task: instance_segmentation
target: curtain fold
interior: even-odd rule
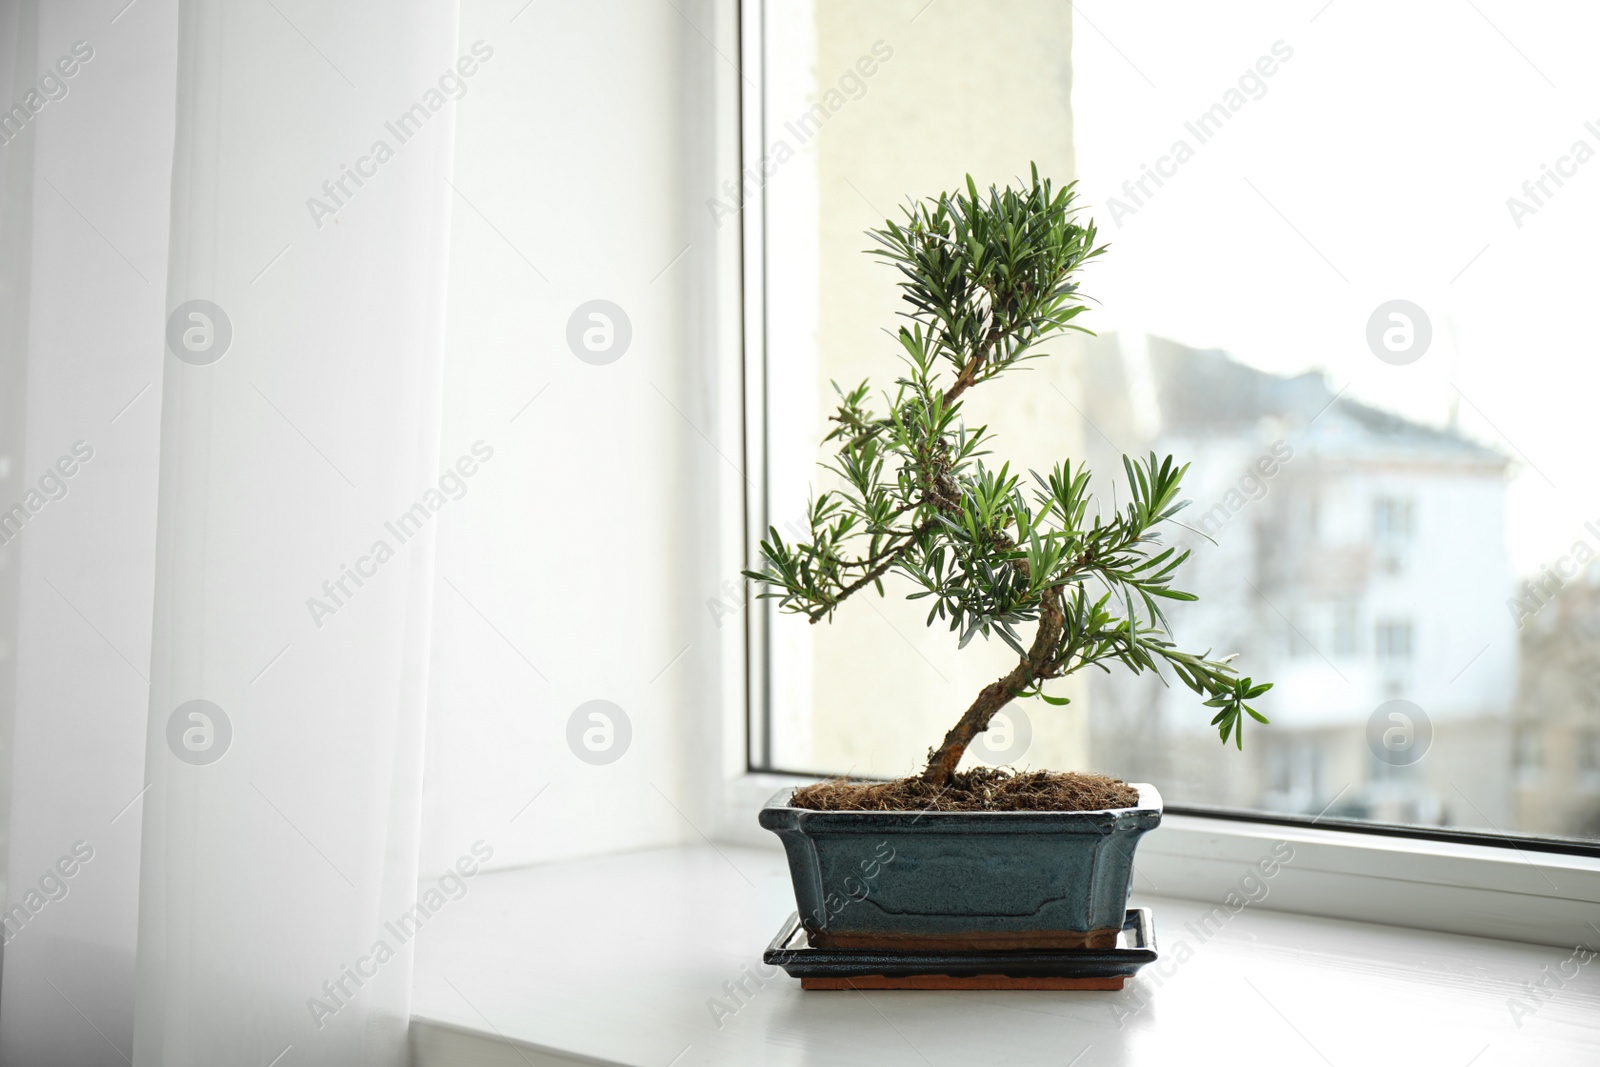
[[[103,5],[85,0],[0,2],[0,159],[5,191],[0,203],[0,676],[0,710],[9,776],[0,1026],[0,1064],[10,1067],[94,1067],[126,1063],[132,1043],[144,725],[147,709],[159,435],[160,349],[171,175],[176,1],[145,0],[113,24]]]
[[[404,1064],[412,940],[418,920],[417,864],[436,513],[443,506],[439,436],[455,102],[491,47],[458,44],[454,0],[145,1],[110,10],[89,0],[0,0],[0,637],[0,734],[8,770],[0,1066]]]
[[[161,458],[139,906],[133,1063],[179,1067],[241,1063],[403,1064],[416,884],[420,780],[439,454],[442,331],[450,206],[454,90],[475,60],[456,46],[457,5],[439,0],[255,4],[187,0],[179,5],[177,102],[161,404]]]

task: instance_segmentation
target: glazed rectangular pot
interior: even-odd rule
[[[760,824],[778,835],[785,847],[800,916],[814,947],[914,950],[1060,948],[1106,948],[1115,946],[1130,895],[1133,854],[1139,838],[1160,823],[1163,802],[1153,785],[1134,784],[1140,798],[1134,807],[1082,812],[898,812],[820,811],[790,806],[791,789],[776,793],[759,814]]]

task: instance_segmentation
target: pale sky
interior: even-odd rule
[[[1166,0],[1128,5],[1094,0],[1076,5],[1074,107],[1081,189],[1113,250],[1095,263],[1085,288],[1104,305],[1095,313],[1098,329],[1143,329],[1195,345],[1224,347],[1251,364],[1280,373],[1321,367],[1347,395],[1439,425],[1458,403],[1462,429],[1514,456],[1506,532],[1515,568],[1526,573],[1567,550],[1589,519],[1600,525],[1600,478],[1595,477],[1595,401],[1600,382],[1594,310],[1600,286],[1600,71],[1589,53],[1600,36],[1600,5],[1554,3],[1533,9],[1499,0],[1422,0],[1401,5],[1362,0],[1197,5]],[[1414,301],[1432,318],[1433,344],[1420,360],[1402,367],[1381,362],[1366,346],[1366,324],[1375,307],[1394,298]],[[1156,163],[1181,139],[1194,151],[1140,206],[1114,223],[1110,198]],[[1186,126],[1225,96],[1279,42],[1279,54],[1220,131],[1203,143]],[[1540,207],[1521,188],[1558,165],[1571,173],[1559,187],[1547,177]],[[1506,203],[1513,195],[1536,209],[1517,226]],[[1596,156],[1581,163],[1573,154],[1580,139]]]

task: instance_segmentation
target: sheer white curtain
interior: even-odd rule
[[[167,335],[199,350],[192,363],[169,355],[163,393],[162,459],[139,931],[134,1061],[168,1065],[268,1062],[291,1045],[297,1063],[401,1063],[409,986],[409,951],[402,917],[415,898],[422,727],[433,565],[429,489],[439,478],[439,389],[453,128],[450,88],[459,82],[455,4],[433,0],[348,0],[336,5],[181,4],[168,306],[188,313]],[[230,744],[214,763],[204,749]]]
[[[0,1063],[32,1066],[120,1064],[131,1051],[141,812],[135,798],[143,788],[160,422],[160,393],[176,51],[176,0],[144,0],[113,24],[114,9],[84,0],[0,2],[0,442],[0,705],[9,749],[3,978],[0,982]]]
[[[216,0],[13,3],[0,6],[0,108],[19,100],[29,115],[6,145],[0,239],[6,279],[32,285],[3,295],[27,323],[6,322],[6,382],[25,381],[20,454],[4,457],[3,510],[66,458],[68,494],[45,502],[4,550],[17,573],[12,806],[5,903],[29,913],[5,948],[0,1053],[7,1064],[403,1064],[411,950],[404,915],[415,903],[422,737],[439,458],[440,361],[450,209],[454,98],[478,61],[458,39],[453,0]],[[70,76],[49,72],[81,42],[94,53]],[[71,461],[77,440],[94,449],[93,459]],[[94,858],[71,859],[80,841]]]

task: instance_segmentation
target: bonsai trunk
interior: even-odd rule
[[[1047,589],[1041,601],[1039,626],[1033,644],[1014,669],[983,689],[955,726],[949,731],[940,747],[932,753],[921,777],[923,781],[940,788],[947,786],[969,744],[987,728],[994,714],[1037,681],[1051,664],[1064,627],[1061,585]]]

